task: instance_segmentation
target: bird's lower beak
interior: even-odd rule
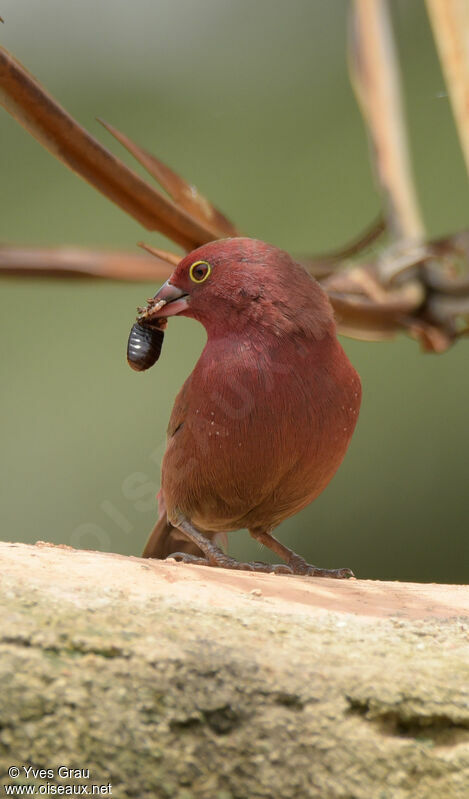
[[[146,308],[141,310],[139,320],[148,320],[175,315],[179,314],[188,307],[188,303],[189,295],[182,290],[172,284],[167,280],[155,295],[154,297],[149,300]]]

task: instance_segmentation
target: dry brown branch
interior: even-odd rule
[[[141,281],[158,282],[166,279],[171,272],[171,268],[166,260],[148,257],[144,255],[119,252],[92,250],[70,247],[48,248],[0,246],[0,274],[25,277],[42,277],[79,278],[87,277],[136,282]]]
[[[469,174],[469,3],[465,0],[426,0],[429,15],[450,98],[468,174]]]
[[[60,160],[142,224],[149,230],[158,230],[172,240],[188,250],[219,237],[219,230],[206,222],[202,223],[163,195],[141,178],[107,150],[68,114],[24,67],[5,50],[0,47],[0,103],[47,149]]]
[[[322,268],[327,264],[330,271],[332,264],[351,258],[361,253],[377,241],[387,230],[384,218],[381,213],[366,230],[361,233],[358,237],[346,245],[328,253],[318,254],[314,256],[306,256],[299,259],[304,266],[314,272],[315,269]]]
[[[216,230],[218,238],[239,235],[233,224],[201,194],[195,186],[188,183],[180,176],[149,152],[137,145],[125,135],[98,117],[98,120],[110,134],[115,137],[168,193],[177,205],[203,224],[207,224]]]
[[[441,352],[469,330],[469,234],[461,234],[431,243],[422,242],[423,228],[410,174],[407,145],[390,23],[384,0],[355,0],[355,83],[372,136],[380,180],[389,204],[390,216],[397,242],[373,259],[353,263],[344,260],[360,254],[386,230],[381,217],[362,236],[344,248],[324,256],[300,259],[327,291],[336,312],[340,332],[361,339],[380,340],[404,331],[418,340],[426,351]],[[104,125],[173,197],[174,202],[160,194],[107,151],[57,105],[47,92],[9,55],[0,49],[0,101],[53,153],[146,226],[162,231],[171,239],[189,249],[212,239],[235,234],[237,229],[204,197],[163,163],[109,125]],[[0,247],[0,274],[83,277],[160,282],[168,277],[179,256],[144,245],[154,258],[134,254],[84,250],[74,248],[42,249]]]
[[[336,313],[339,333],[360,339],[377,341],[390,338],[403,331],[417,339],[425,351],[442,352],[463,335],[467,335],[469,322],[469,231],[420,246],[416,261],[407,264],[419,276],[384,285],[381,279],[381,257],[370,260],[337,265],[333,260],[308,259],[307,266],[321,283],[328,294]],[[180,258],[176,254],[144,245],[153,258],[135,254],[88,250],[77,248],[17,248],[9,246],[0,247],[0,274],[19,276],[52,276],[69,278],[88,277],[126,281],[158,282],[165,281]]]

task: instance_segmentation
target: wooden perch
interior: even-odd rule
[[[8,766],[30,764],[55,769],[61,764],[90,769],[90,780],[74,779],[73,784],[112,784],[113,795],[186,799],[233,799],[237,797],[281,797],[285,799],[324,799],[384,797],[388,799],[461,799],[469,794],[469,591],[468,587],[328,580],[235,572],[56,547],[0,543],[3,612],[0,639],[0,763],[3,783],[20,782],[6,777]]]

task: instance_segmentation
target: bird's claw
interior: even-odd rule
[[[335,579],[346,579],[355,578],[354,572],[348,568],[342,568],[329,570],[327,569],[319,569],[311,566],[311,572],[307,572],[313,576],[322,577],[327,577]]]
[[[202,565],[209,566],[210,564],[206,558],[197,556],[189,553],[181,552],[172,553],[165,558],[167,560],[174,560],[177,562],[188,563],[196,565]]]
[[[223,554],[220,555],[210,560],[206,558],[183,552],[176,552],[168,555],[166,559],[193,565],[198,565],[209,566],[234,570],[244,570],[254,572],[292,574],[292,569],[284,564],[272,565],[261,562],[242,562]]]
[[[211,559],[183,552],[175,552],[165,558],[188,564],[207,566],[237,570],[284,575],[297,575],[334,578],[335,579],[345,579],[354,577],[353,572],[347,568],[343,568],[331,570],[318,568],[309,564],[300,556],[296,556],[290,560],[289,564],[269,564],[261,562],[241,562],[224,554]]]
[[[349,568],[329,569],[323,569],[310,564],[303,558],[295,553],[291,557],[288,562],[292,574],[298,575],[320,577],[326,577],[336,579],[345,579],[352,578],[356,575]]]
[[[291,575],[295,573],[289,565],[285,564],[272,564],[269,569],[269,573],[278,574],[287,574]]]
[[[186,563],[193,565],[199,565],[241,570],[256,571],[255,566],[257,565],[261,566],[265,564],[257,564],[244,562],[240,562],[228,556],[221,555],[216,559],[210,560],[204,557],[200,557],[189,553],[181,552],[177,552],[169,554],[166,559]]]

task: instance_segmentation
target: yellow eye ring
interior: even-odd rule
[[[201,260],[193,263],[190,268],[189,273],[190,277],[192,281],[199,284],[205,281],[209,276],[211,272],[211,267],[209,263],[205,261]]]

